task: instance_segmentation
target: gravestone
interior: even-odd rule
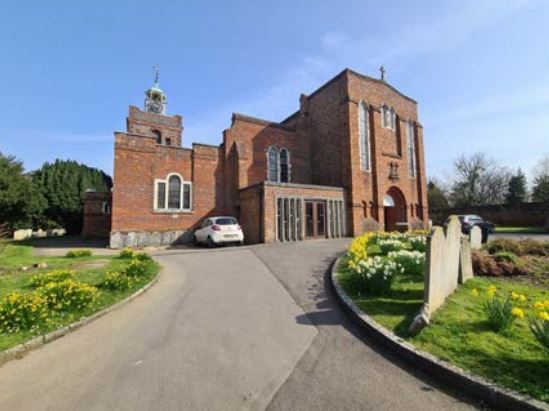
[[[473,226],[470,232],[470,242],[471,250],[476,250],[481,248],[482,240],[482,230],[477,226]]]
[[[461,239],[461,223],[456,215],[450,217],[445,234],[441,227],[435,227],[427,238],[426,253],[426,269],[424,295],[424,302],[420,311],[410,326],[409,331],[412,333],[416,333],[428,324],[432,315],[445,301],[448,296],[457,288],[460,269],[460,260],[462,244]]]
[[[459,283],[463,284],[469,279],[473,277],[473,272],[471,250],[471,243],[470,239],[466,236],[462,236],[461,241],[460,259],[459,270]]]
[[[446,228],[444,257],[443,264],[443,274],[445,289],[445,294],[444,298],[449,295],[457,288],[459,272],[459,262],[461,242],[461,223],[456,215],[451,216]],[[437,306],[432,311],[436,310]]]

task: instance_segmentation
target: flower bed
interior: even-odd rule
[[[549,402],[549,380],[547,372],[549,368],[549,293],[546,287],[535,286],[530,283],[521,284],[506,278],[475,277],[459,288],[434,315],[431,325],[415,336],[408,334],[408,328],[423,302],[424,279],[419,266],[425,257],[417,244],[424,244],[424,235],[402,234],[382,234],[370,233],[354,240],[346,256],[341,260],[338,277],[340,283],[355,304],[381,324],[420,348],[472,372],[538,399]],[[382,290],[371,287],[371,279],[364,274],[379,257],[393,262],[398,268],[391,272],[390,285]],[[513,255],[501,254],[497,257],[502,261],[512,262]],[[395,246],[395,240],[403,243]],[[495,252],[506,252],[509,250],[499,250]],[[414,252],[412,244],[416,244]]]
[[[0,350],[4,350],[41,334],[45,334],[63,326],[88,316],[119,301],[149,283],[159,270],[159,266],[145,253],[126,252],[117,258],[101,256],[101,260],[109,260],[107,266],[77,270],[78,267],[86,266],[88,261],[92,261],[96,258],[87,253],[79,253],[64,257],[32,257],[32,247],[15,245],[7,245],[5,251],[0,253],[0,264],[8,268],[8,272],[0,277]],[[113,285],[112,278],[113,274],[119,278],[119,282]],[[23,270],[20,268],[34,265],[38,267]],[[44,263],[49,267],[46,269],[37,268]]]

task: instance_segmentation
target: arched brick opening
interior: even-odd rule
[[[385,231],[403,231],[407,230],[407,206],[405,198],[401,190],[396,187],[391,187],[384,196],[383,204],[384,208],[384,225]]]

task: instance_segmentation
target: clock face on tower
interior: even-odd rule
[[[149,104],[149,108],[151,112],[156,113],[162,113],[163,111],[162,103],[161,103],[157,101],[151,101]]]

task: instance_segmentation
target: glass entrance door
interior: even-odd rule
[[[306,213],[305,217],[306,221],[306,237],[310,238],[325,237],[326,235],[326,203],[323,201],[305,201],[305,209]]]

